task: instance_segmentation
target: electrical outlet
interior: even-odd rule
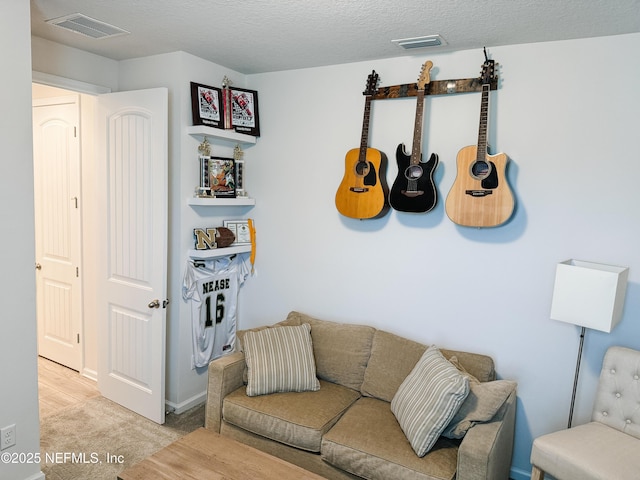
[[[16,444],[16,428],[15,424],[0,429],[0,450],[3,450],[13,446]]]

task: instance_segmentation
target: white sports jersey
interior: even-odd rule
[[[191,312],[193,347],[194,362],[196,367],[206,367],[210,361],[233,351],[236,337],[236,321],[237,301],[239,289],[251,270],[247,254],[240,254],[232,258],[224,257],[199,261],[187,261],[186,269],[183,282],[183,300],[191,302]]]

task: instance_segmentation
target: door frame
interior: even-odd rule
[[[46,233],[44,207],[51,197],[42,195],[47,183],[44,174],[50,151],[44,151],[41,144],[34,144],[34,171],[36,208],[36,268],[41,269],[37,274],[37,322],[38,352],[42,355],[80,372],[84,363],[83,281],[84,271],[82,263],[83,243],[82,201],[81,194],[82,190],[81,145],[78,131],[80,123],[80,94],[66,90],[67,94],[34,99],[32,101],[34,140],[42,140],[42,136],[36,137],[35,130],[40,131],[40,126],[36,124],[36,119],[42,119],[43,111],[48,112],[45,116],[48,122],[53,119],[48,115],[52,114],[59,120],[59,115],[71,106],[73,112],[68,112],[72,118],[64,117],[74,128],[73,135],[67,128],[65,139],[68,146],[67,155],[69,199],[70,203],[67,211],[69,228],[65,229],[69,247],[69,256],[66,260],[60,259],[54,260],[46,254],[44,237]],[[47,280],[62,283],[71,291],[68,296],[70,319],[68,337],[64,339],[49,339],[47,327],[49,323],[45,313],[47,305],[45,305]],[[71,201],[75,197],[75,210]]]
[[[82,206],[81,255],[81,261],[84,266],[84,273],[81,277],[81,288],[83,292],[81,333],[83,337],[83,350],[80,374],[97,382],[97,321],[95,315],[90,315],[91,309],[96,307],[95,296],[97,290],[96,279],[96,272],[91,270],[93,262],[91,258],[95,255],[92,239],[92,226],[87,220],[95,210],[90,207],[95,204],[88,193],[91,188],[91,182],[87,182],[87,178],[92,176],[91,169],[86,166],[93,161],[92,150],[89,145],[92,141],[90,129],[82,128],[87,125],[91,126],[93,119],[89,121],[86,117],[93,112],[93,107],[87,108],[87,102],[81,98],[80,105],[80,132],[81,182],[80,201]],[[36,84],[63,89],[71,93],[84,94],[90,97],[96,97],[101,94],[112,92],[110,88],[33,70],[32,75],[32,84]],[[88,343],[94,352],[89,357],[86,353]],[[85,188],[88,183],[90,188]]]
[[[91,242],[86,239],[91,236],[91,228],[85,221],[86,216],[100,212],[99,204],[95,203],[95,209],[86,208],[83,210],[82,251],[83,264],[87,267],[81,283],[84,293],[84,301],[82,307],[84,312],[82,328],[86,333],[87,318],[92,317],[91,310],[99,308],[98,295],[100,282],[98,276],[100,272],[97,267],[91,274],[88,267],[91,260],[95,264],[95,260],[100,254],[92,243],[96,244],[99,242]],[[35,71],[32,71],[32,83],[40,84],[63,89],[68,91],[95,97],[95,103],[92,107],[92,114],[91,121],[94,131],[97,127],[98,95],[113,93],[110,88]],[[96,162],[97,158],[92,154],[85,156],[86,151],[90,152],[94,149],[86,149],[82,146],[86,129],[81,138],[82,177],[81,186],[81,200],[86,207],[91,196],[85,193],[92,188],[85,188],[85,179],[90,178],[97,186],[99,181],[97,177],[98,170],[94,169],[86,176],[85,162]],[[100,354],[98,340],[100,332],[100,326],[98,320],[101,316],[97,314],[94,329],[95,335],[96,366],[95,371],[89,371],[84,364],[81,374],[97,381],[99,377]],[[166,405],[166,356],[163,354],[165,364],[162,368],[161,393],[162,415],[165,411]],[[156,419],[147,417],[159,423],[164,423],[164,414],[160,418]],[[165,214],[168,223],[168,203]],[[81,117],[86,114],[81,106]],[[168,145],[165,145],[168,163]],[[91,340],[83,342],[85,347]],[[168,144],[168,130],[165,134]],[[163,342],[163,352],[167,351]],[[168,295],[165,286],[164,296]],[[83,355],[83,363],[87,357]],[[89,282],[92,287],[86,287]],[[166,175],[169,174],[167,165]],[[168,114],[166,120],[168,126]]]

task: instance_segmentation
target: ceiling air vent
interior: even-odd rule
[[[429,36],[417,37],[394,40],[391,41],[406,50],[429,47],[442,46],[446,45],[448,43],[439,35],[431,35]]]
[[[97,20],[82,14],[78,13],[47,20],[46,23],[97,39],[111,37],[131,33],[122,29],[106,23]]]

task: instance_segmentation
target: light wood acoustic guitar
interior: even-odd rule
[[[430,71],[433,65],[432,61],[428,61],[423,64],[417,84],[417,100],[411,156],[406,154],[404,144],[397,145],[396,156],[398,167],[398,173],[389,193],[389,202],[392,208],[398,211],[420,213],[427,212],[433,209],[437,202],[437,193],[433,179],[433,174],[438,164],[438,154],[432,153],[428,162],[422,162],[422,156],[421,147],[423,130],[424,101],[426,88],[430,81]]]
[[[448,217],[455,223],[462,226],[475,227],[494,227],[504,224],[511,216],[514,210],[515,203],[513,194],[505,176],[508,159],[507,155],[503,153],[489,155],[487,142],[489,101],[491,82],[494,78],[495,65],[493,60],[486,59],[481,73],[482,89],[482,94],[478,140],[477,145],[467,146],[461,149],[457,156],[457,176],[447,197],[445,207]]]
[[[368,77],[365,92],[365,104],[360,149],[352,149],[347,152],[345,159],[345,172],[335,196],[335,203],[338,210],[344,216],[357,219],[368,219],[382,217],[388,210],[387,196],[388,190],[386,182],[386,156],[379,150],[368,147],[368,142],[371,106],[371,100],[376,91],[379,75],[373,70]]]

